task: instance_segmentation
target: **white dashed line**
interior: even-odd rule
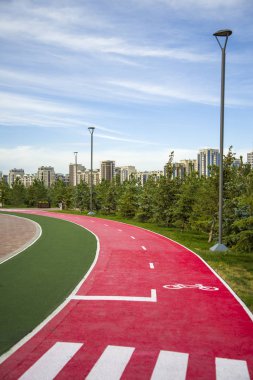
[[[154,264],[153,263],[149,263],[150,269],[154,269]]]
[[[148,249],[144,246],[141,246],[141,248],[145,251]]]
[[[117,230],[120,232],[122,232],[122,230],[120,229]]]
[[[108,224],[104,224],[104,226],[108,227]]]
[[[129,236],[134,240],[135,240],[135,237],[133,236]]]

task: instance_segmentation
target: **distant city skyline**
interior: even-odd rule
[[[0,26],[1,48],[0,75],[0,170],[6,172],[10,167],[21,166],[31,173],[34,166],[51,165],[66,173],[68,163],[74,161],[74,151],[78,151],[79,159],[87,168],[90,164],[90,135],[87,128],[95,125],[94,140],[94,167],[99,167],[99,163],[106,158],[117,161],[119,166],[134,165],[141,170],[156,170],[166,162],[171,151],[175,151],[175,161],[195,158],[200,148],[211,147],[219,149],[220,66],[222,53],[212,33],[220,29],[228,28],[234,31],[228,42],[227,51],[225,105],[225,151],[231,144],[238,158],[241,154],[246,162],[246,153],[253,151],[252,115],[253,99],[253,22],[252,0],[231,0],[226,2],[219,0],[141,0],[137,1],[93,0],[53,0],[0,1]]]
[[[197,151],[196,157],[189,158],[184,157],[183,159],[177,160],[173,159],[173,164],[177,164],[188,165],[192,162],[196,162],[196,164],[199,168],[195,167],[194,170],[199,172],[200,175],[207,175],[209,172],[208,167],[214,165],[219,166],[219,149],[213,148],[202,148]],[[14,170],[21,171],[25,174],[33,175],[37,173],[40,169],[46,167],[50,168],[54,170],[55,174],[61,175],[62,174],[71,176],[70,184],[72,185],[76,183],[75,174],[76,172],[74,160],[65,165],[68,170],[62,171],[58,170],[58,168],[50,164],[46,165],[42,165],[40,164],[37,168],[30,171],[26,170],[26,168],[16,165],[10,167],[5,171],[0,169],[1,175],[8,175],[10,171]],[[129,168],[127,169],[134,168],[135,171],[142,172],[163,171],[166,164],[167,164],[169,156],[168,156],[166,161],[159,167],[152,169],[147,168],[143,170],[135,165],[119,165],[117,160],[101,160],[98,166],[94,167],[94,171],[100,171],[106,162],[108,162],[110,166],[113,161],[114,168],[110,169],[113,174],[117,168]],[[90,165],[87,165],[77,159],[77,171],[84,172],[90,171]],[[246,153],[246,159],[243,158],[243,163],[249,163],[253,169],[253,150]],[[238,165],[242,156],[235,156],[235,161],[236,165]]]

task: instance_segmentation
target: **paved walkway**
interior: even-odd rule
[[[71,221],[93,231],[99,239],[99,254],[92,270],[86,280],[81,282],[61,309],[19,346],[15,347],[11,354],[3,357],[0,369],[0,379],[42,380],[49,379],[134,380],[253,380],[253,330],[252,315],[231,292],[225,283],[195,254],[178,244],[157,234],[132,226],[111,221],[76,215],[52,214],[43,212],[42,214]]]
[[[35,240],[36,240],[40,233],[40,229],[39,229],[37,224],[28,219],[2,214],[0,212],[0,263],[15,255],[23,250]]]

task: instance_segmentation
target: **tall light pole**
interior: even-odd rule
[[[228,38],[232,33],[232,31],[227,29],[225,30],[219,30],[213,34],[215,37],[221,49],[222,54],[221,73],[221,88],[220,111],[220,154],[219,177],[219,238],[218,243],[211,247],[210,250],[215,252],[218,251],[226,251],[227,247],[222,243],[222,222],[223,200],[223,150],[224,128],[224,110],[225,88],[225,69],[226,53],[226,49]],[[218,37],[225,39],[223,47]]]
[[[75,179],[74,186],[77,186],[77,156],[78,152],[74,152],[75,158]]]
[[[90,210],[88,214],[89,215],[94,215],[95,213],[93,211],[93,135],[95,128],[96,127],[89,127],[88,129],[90,133],[91,137],[91,175],[90,192]]]

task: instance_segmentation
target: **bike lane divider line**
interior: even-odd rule
[[[83,345],[82,343],[57,342],[54,346],[50,349],[31,367],[18,379],[21,380],[46,380],[44,379],[50,380],[54,378],[63,368]]]
[[[141,248],[145,251],[147,251],[147,248],[145,246],[141,246]]]
[[[155,268],[153,263],[149,263],[149,265],[150,269],[154,269]]]
[[[90,295],[86,296],[80,295],[73,295],[69,298],[70,300],[89,301],[125,301],[132,302],[130,301],[137,302],[157,302],[157,296],[156,289],[151,289],[151,295],[150,297],[122,296],[108,296]]]
[[[133,236],[129,236],[134,240],[135,240],[135,237]]]
[[[247,362],[242,360],[237,360],[222,358],[216,358],[215,362],[216,364],[216,379],[219,380],[250,380],[250,377],[247,366]]]
[[[105,350],[92,369],[86,378],[88,380],[97,380],[106,379],[115,380],[119,380],[133,353],[135,348],[131,347],[115,346],[109,346]]]

